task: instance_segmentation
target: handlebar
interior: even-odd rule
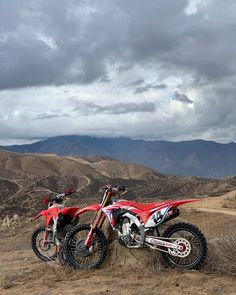
[[[58,194],[54,196],[49,199],[49,202],[61,203],[64,197],[72,194],[76,192],[76,191],[72,189],[68,189],[63,192],[64,193]]]
[[[119,186],[112,187],[112,185],[107,185],[101,188],[105,190],[106,190],[115,194],[118,194],[126,191],[126,188],[123,186],[117,185]]]
[[[54,203],[62,204],[63,200],[63,198],[69,195],[76,193],[77,191],[73,189],[68,189],[64,191],[65,192],[52,196],[49,200],[47,197],[43,199],[43,204]],[[111,192],[114,197],[117,193],[118,194],[126,192],[126,190],[125,186],[118,185],[118,186],[113,187],[113,186],[109,184],[102,187],[102,189],[108,191],[106,192]]]
[[[76,190],[72,189],[68,189],[64,191],[65,196],[75,193],[76,193]]]

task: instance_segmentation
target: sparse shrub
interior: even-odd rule
[[[227,208],[227,209],[231,208],[231,207],[230,203],[226,202],[224,202],[222,206],[222,208]]]
[[[195,208],[192,208],[190,209],[191,213],[198,213],[200,211]]]
[[[231,209],[236,209],[236,202],[232,201],[232,199],[229,201],[227,201],[223,203],[222,208]]]
[[[230,196],[226,198],[226,200],[231,201],[236,201],[236,193],[232,196]]]
[[[10,289],[12,287],[12,283],[10,279],[6,277],[7,278],[4,278],[1,284],[2,289]]]

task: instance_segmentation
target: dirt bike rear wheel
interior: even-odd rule
[[[38,226],[34,231],[32,235],[31,242],[32,249],[35,254],[40,260],[44,261],[48,261],[55,260],[56,256],[57,256],[56,251],[56,246],[49,242],[45,245],[43,245],[44,236],[46,232],[46,230],[44,226]],[[50,232],[48,232],[48,240],[52,239],[51,238],[52,233]]]
[[[205,260],[207,253],[207,245],[206,240],[204,236],[200,230],[195,226],[191,224],[187,223],[178,223],[171,226],[166,229],[162,236],[168,238],[175,238],[181,240],[179,241],[183,240],[183,244],[186,243],[183,247],[189,246],[189,255],[185,255],[183,252],[183,257],[180,257],[182,253],[175,255],[174,249],[173,251],[169,250],[168,253],[162,251],[162,255],[166,263],[171,266],[180,269],[197,269],[201,267]]]
[[[68,261],[64,252],[63,245],[62,247],[59,252],[60,253],[57,253],[58,262],[63,266],[68,265],[66,266],[70,265],[70,262]],[[73,225],[72,224],[69,224],[65,225],[62,231],[62,238],[61,242],[63,243],[65,242],[63,242],[67,234],[73,229]]]
[[[87,224],[83,224],[75,227],[66,235],[63,246],[65,255],[68,262],[73,266],[80,269],[92,269],[99,268],[102,264],[107,256],[108,248],[108,244],[106,238],[104,234],[100,229],[96,229],[93,236],[92,242],[91,249],[86,249],[84,243],[87,236],[90,230],[91,226]]]

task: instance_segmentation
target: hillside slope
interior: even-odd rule
[[[0,148],[11,151],[25,153],[55,153],[62,156],[69,155],[76,155],[86,157],[94,155],[112,157],[124,161],[132,162],[144,165],[162,171],[163,173],[170,174],[192,176],[200,176],[218,178],[227,176],[236,175],[236,143],[222,144],[211,141],[198,140],[177,142],[161,141],[154,141],[134,140],[126,138],[100,138],[85,136],[59,136],[42,141],[27,145],[3,146]]]
[[[190,198],[194,196],[216,195],[236,188],[236,177],[229,178],[221,180],[215,180],[198,177],[185,177],[167,176],[157,171],[135,164],[122,162],[106,158],[95,157],[91,158],[69,157],[62,157],[54,155],[34,154],[20,154],[4,151],[0,151],[0,218],[8,214],[12,215],[16,213],[20,215],[25,214],[32,216],[42,208],[41,199],[45,194],[50,195],[72,187],[76,189],[86,186],[86,188],[71,198],[71,204],[80,203],[97,202],[100,198],[101,194],[99,190],[102,186],[108,183],[124,185],[129,189],[125,197],[131,199],[136,198],[141,199],[147,202],[151,199],[168,198]]]

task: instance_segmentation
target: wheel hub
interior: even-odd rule
[[[49,250],[51,247],[51,246],[50,242],[46,241],[45,243],[44,239],[40,239],[39,244],[39,246],[40,250],[45,251],[45,252]]]
[[[183,257],[183,258],[188,256],[189,255],[191,251],[191,246],[187,239],[181,238],[178,239],[176,239],[173,243],[177,245],[179,247],[176,249],[168,249],[169,254],[173,255],[174,256]]]
[[[78,256],[85,257],[87,257],[92,254],[91,253],[90,249],[88,249],[85,245],[85,239],[83,239],[79,241],[78,242],[76,246],[76,252]]]

